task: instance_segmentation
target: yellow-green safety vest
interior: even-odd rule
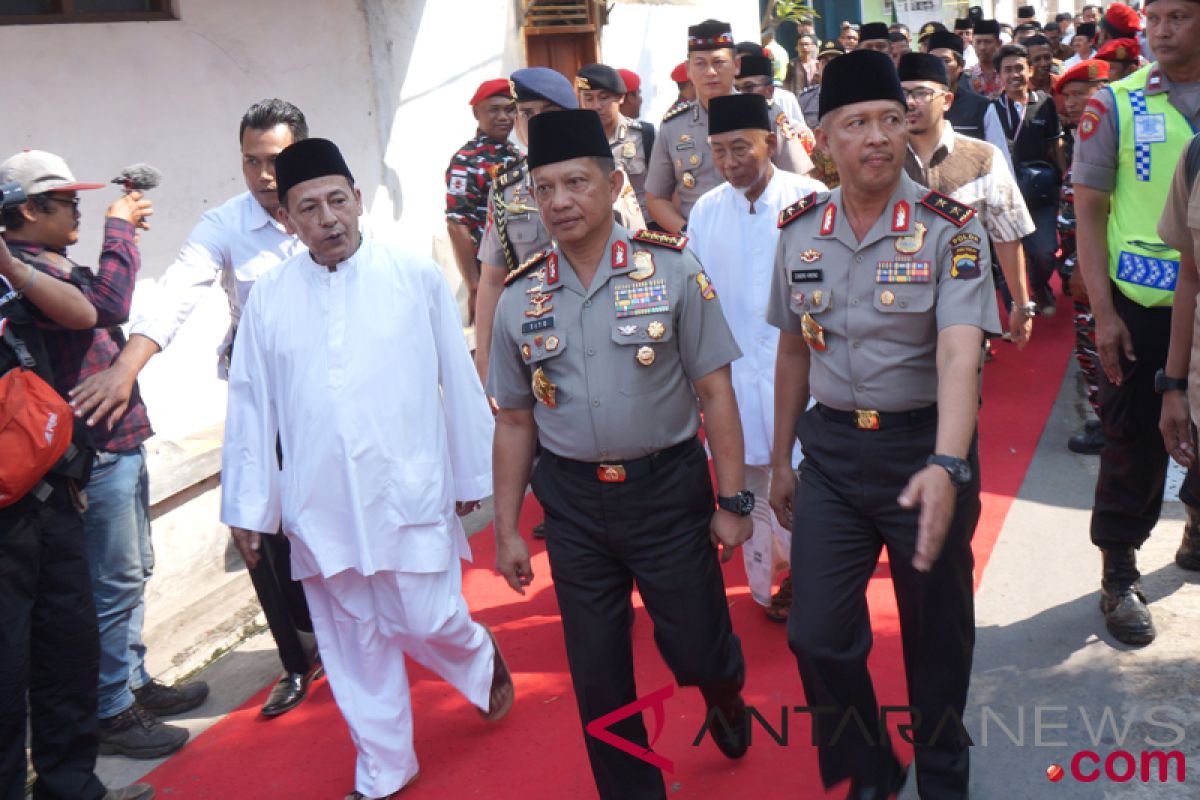
[[[1164,80],[1153,63],[1106,88],[1113,93],[1117,118],[1118,150],[1116,181],[1107,228],[1110,277],[1125,296],[1145,307],[1171,307],[1178,274],[1180,253],[1162,242],[1157,233],[1157,224],[1162,213],[1177,164],[1195,131],[1188,119],[1170,103],[1167,92],[1151,95],[1145,93],[1148,82],[1155,83]]]

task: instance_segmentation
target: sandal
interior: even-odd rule
[[[414,784],[419,776],[419,770],[396,791],[382,798],[370,798],[355,790],[346,795],[344,800],[391,800],[398,797],[403,791]]]
[[[509,669],[492,631],[488,626],[481,623],[492,642],[494,650],[494,662],[493,677],[489,695],[489,707],[487,712],[480,710],[480,714],[489,722],[497,722],[507,714],[513,705],[515,697],[515,689]]]
[[[787,623],[792,601],[792,589],[790,575],[782,580],[779,589],[771,598],[770,604],[764,609],[768,619],[778,623]]]

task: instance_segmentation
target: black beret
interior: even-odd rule
[[[892,100],[906,108],[906,100],[893,61],[888,54],[873,50],[855,50],[831,61],[824,69],[818,103],[818,118],[822,118],[830,112],[846,105],[878,100]]]
[[[513,97],[518,102],[544,100],[555,104],[565,109],[574,109],[578,107],[577,100],[571,82],[560,73],[547,67],[530,67],[516,70],[510,76]]]
[[[626,94],[627,88],[620,74],[612,67],[602,64],[592,64],[580,68],[576,75],[575,86],[576,90],[604,90],[617,94]]]
[[[912,52],[903,54],[900,58],[898,66],[898,76],[900,81],[930,81],[945,86],[949,86],[949,78],[944,62],[938,57],[928,53]]]
[[[956,34],[946,31],[939,31],[927,38],[927,50],[930,52],[937,49],[949,49],[960,55],[964,55],[965,46],[962,38]]]
[[[578,158],[595,157],[612,158],[612,151],[599,116],[595,111],[583,109],[544,112],[529,119],[529,136],[527,162],[530,169]]]
[[[860,42],[870,40],[887,40],[889,31],[886,23],[880,22],[867,22],[862,25],[859,32],[859,36]]]
[[[280,202],[286,204],[287,194],[290,189],[299,184],[317,178],[338,175],[344,176],[353,187],[354,181],[352,174],[337,146],[329,140],[320,138],[310,138],[293,143],[280,152],[275,162],[277,193]]]
[[[835,40],[823,41],[819,50],[818,59],[828,56],[839,56],[846,53],[844,46],[839,42]]]
[[[993,19],[981,19],[976,22],[974,26],[974,33],[977,35],[986,35],[999,36],[1000,32],[1000,25],[998,21]]]
[[[731,25],[728,23],[710,19],[688,28],[688,52],[713,50],[734,47]]]
[[[740,60],[740,64],[737,77],[742,78],[757,76],[774,77],[773,60],[763,55],[743,55]]]
[[[761,95],[750,93],[714,97],[710,101],[708,111],[709,115],[708,132],[710,136],[736,130],[751,129],[759,129],[770,132],[772,128],[767,101]]]

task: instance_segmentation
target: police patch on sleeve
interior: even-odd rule
[[[973,279],[981,277],[981,244],[980,237],[972,233],[964,232],[956,235],[950,239],[951,255],[951,277],[957,279]]]
[[[696,273],[695,279],[699,288],[701,296],[704,300],[709,301],[715,299],[717,295],[711,281],[705,272]]]

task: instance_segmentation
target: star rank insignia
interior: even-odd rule
[[[780,211],[778,221],[778,227],[782,229],[789,224],[817,205],[817,193],[813,192],[798,200]]]
[[[976,212],[974,208],[941,194],[930,191],[919,203],[959,227],[965,226],[974,216]]]
[[[631,240],[667,247],[681,252],[687,244],[687,237],[680,235],[648,230],[639,230],[631,236]]]

